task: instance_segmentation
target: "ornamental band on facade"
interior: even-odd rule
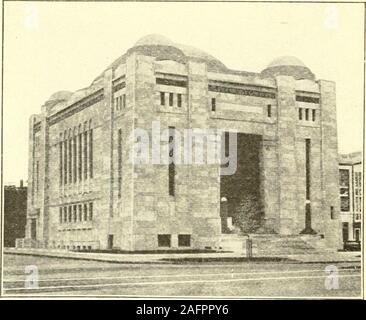
[[[31,116],[29,135],[29,174],[26,237],[17,241],[17,246],[74,249],[94,249],[151,250],[163,248],[217,248],[224,233],[242,232],[254,234],[270,234],[312,237],[333,249],[341,247],[341,228],[339,216],[338,161],[335,84],[326,80],[316,80],[315,75],[296,57],[283,57],[276,59],[260,73],[231,70],[215,58],[197,49],[174,43],[164,37],[152,35],[141,39],[121,57],[114,62],[86,88],[73,93],[64,91],[55,92],[42,108],[42,113]],[[136,164],[127,160],[132,145],[128,137],[134,129],[139,128],[151,133],[151,124],[158,118],[162,129],[210,128],[237,132],[237,171],[232,175],[220,175],[220,164],[187,165],[163,164]]]

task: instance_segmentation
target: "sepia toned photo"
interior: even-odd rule
[[[318,299],[341,298],[363,299],[362,264],[363,223],[363,192],[365,3],[133,2],[3,1],[2,129],[2,226],[1,296],[8,299],[33,298],[210,299]],[[135,312],[141,315],[158,314],[165,317],[191,310],[183,306],[183,310],[156,309],[142,305]],[[216,305],[191,312],[225,315],[226,306]]]

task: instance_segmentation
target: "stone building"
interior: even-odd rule
[[[347,241],[352,240],[357,241],[361,241],[362,235],[361,231],[362,213],[363,202],[362,201],[362,156],[361,152],[354,152],[356,153],[345,154],[341,154],[339,158],[339,179],[340,209],[342,225],[342,235],[343,241]]]
[[[161,36],[150,35],[141,39],[123,55],[106,68],[87,88],[74,92],[61,91],[54,93],[42,107],[42,113],[30,117],[29,181],[26,237],[33,239],[33,245],[70,249],[118,248],[124,250],[143,250],[217,247],[228,216],[234,225],[241,225],[242,219],[251,216],[258,222],[252,232],[266,232],[282,235],[315,234],[324,238],[329,247],[339,247],[341,242],[341,226],[339,216],[338,161],[335,86],[334,82],[316,79],[315,75],[296,57],[282,57],[274,60],[262,72],[256,73],[232,70],[212,56],[198,49],[175,43]],[[151,134],[152,122],[159,120],[161,129],[212,128],[227,132],[238,131],[238,168],[233,176],[220,176],[220,163],[197,165],[138,163],[128,160],[133,143],[128,137],[135,128],[144,129]]]

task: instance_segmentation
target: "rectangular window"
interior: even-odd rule
[[[216,110],[216,98],[212,98],[211,101],[211,111],[215,112]]]
[[[340,210],[343,212],[349,212],[350,210],[350,206],[349,197],[343,197],[343,195],[340,199]]]
[[[169,234],[159,234],[158,237],[158,247],[171,247],[171,235]]]
[[[178,246],[181,247],[190,247],[191,245],[191,235],[181,234],[179,235],[178,236]]]
[[[168,173],[168,177],[169,195],[174,196],[175,194],[175,171],[174,152],[174,142],[175,144],[174,137],[175,127],[169,127],[169,158]]]
[[[79,137],[78,135],[79,141],[79,153],[78,157],[79,155],[78,165],[79,177],[79,181],[83,180],[82,179],[82,146],[83,148],[82,143],[82,133],[79,133]]]
[[[316,121],[316,110],[314,109],[312,109],[312,121]]]
[[[83,163],[84,169],[84,179],[86,180],[88,176],[88,167],[87,169],[88,163],[88,154],[87,135],[87,131],[85,131],[84,134],[84,150],[83,148],[84,154],[84,165]]]
[[[68,222],[72,222],[72,206],[68,206]]]
[[[63,221],[66,222],[68,222],[67,209],[66,205],[64,208],[63,206],[64,217]]]
[[[121,198],[122,188],[122,129],[119,129],[118,132],[118,161],[117,159],[118,165],[118,198]]]
[[[347,169],[340,169],[339,172],[339,176],[340,196],[340,209],[342,212],[346,212],[350,211],[350,193],[349,195],[350,187],[350,171]]]
[[[77,143],[77,138],[75,135],[73,138],[73,180],[75,184],[77,180]]]
[[[299,120],[302,120],[303,116],[302,117],[303,113],[302,110],[304,109],[300,108],[298,109],[299,113]]]
[[[84,221],[87,221],[88,219],[87,204],[84,204]]]
[[[93,204],[91,201],[89,204],[89,220],[92,221],[93,219]]]
[[[59,223],[61,224],[63,221],[63,211],[61,206],[59,209]]]
[[[126,94],[123,94],[122,97],[123,100],[122,103],[123,108],[126,108]]]
[[[272,112],[271,114],[272,109],[271,111],[271,105],[267,105],[267,117],[271,117],[271,116]]]
[[[182,107],[182,94],[179,94],[178,92],[177,97],[177,105],[179,108]]]
[[[83,221],[82,209],[82,205],[80,204],[79,203],[78,208],[79,221]]]
[[[308,121],[309,119],[309,110],[307,107],[305,110],[305,120]]]
[[[160,92],[160,103],[163,107],[165,104],[165,93],[164,92]]]
[[[73,205],[73,221],[76,222],[77,220],[77,206],[75,205]]]
[[[330,206],[330,210],[331,218],[333,221],[335,219],[335,215],[334,208],[333,206]]]
[[[310,160],[311,146],[311,140],[309,139],[305,139],[306,150],[306,200],[310,200],[310,194],[311,178],[311,164]]]
[[[174,98],[173,93],[169,93],[169,106],[173,106],[174,102]]]
[[[93,129],[90,129],[89,134],[89,177],[92,178],[93,178]]]
[[[39,161],[37,161],[36,164],[36,193],[38,197],[39,189]]]
[[[60,183],[60,187],[63,183],[63,142],[60,142],[59,145],[59,173]]]
[[[68,161],[67,163],[67,138],[64,142],[64,182],[65,186],[67,183],[67,169],[68,171],[67,165]]]
[[[69,183],[72,183],[72,139],[71,137],[68,141],[68,149],[69,147],[68,154],[68,179]]]

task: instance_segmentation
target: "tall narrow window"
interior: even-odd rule
[[[72,222],[72,206],[70,206],[72,205],[68,206],[68,221],[71,222]]]
[[[90,129],[89,134],[89,177],[92,178],[93,178],[93,129]]]
[[[174,137],[175,127],[169,127],[169,162],[168,173],[169,183],[168,181],[169,189],[169,195],[174,196],[175,194],[175,171],[174,152],[174,143],[175,145]]]
[[[79,156],[78,165],[79,177],[79,181],[83,180],[82,179],[82,146],[83,148],[82,139],[82,133],[80,132],[78,136],[79,140],[79,153],[78,158]]]
[[[165,104],[165,93],[164,92],[160,92],[160,103],[163,107]]]
[[[75,135],[73,138],[73,182],[76,183],[77,179],[77,138]]]
[[[72,183],[72,139],[70,136],[70,139],[68,141],[68,182],[71,183]]]
[[[88,215],[87,204],[84,204],[84,221],[87,221],[88,219]]]
[[[309,110],[307,107],[305,110],[305,120],[308,121],[309,119]]]
[[[173,93],[169,93],[169,106],[173,106],[174,102],[174,98]]]
[[[212,98],[211,101],[211,111],[215,112],[216,110],[216,98]]]
[[[38,197],[39,189],[39,161],[37,161],[36,164],[36,193]]]
[[[316,119],[316,110],[314,109],[312,109],[312,121],[315,121]]]
[[[63,212],[62,207],[59,207],[59,223],[61,224],[63,221]]]
[[[87,151],[88,147],[87,142],[87,131],[85,131],[84,134],[84,145],[83,143],[84,150],[83,148],[84,154],[84,165],[83,163],[84,171],[84,177],[85,181],[87,178],[88,168],[88,156]]]
[[[78,206],[78,211],[79,221],[83,221],[82,209],[82,205],[80,203]]]
[[[121,198],[122,192],[122,129],[119,129],[118,132],[118,172],[118,198]]]
[[[301,108],[298,109],[299,115],[299,120],[302,120],[303,118],[303,109]]]
[[[179,108],[182,107],[182,94],[178,93],[177,96],[177,105]]]
[[[267,105],[267,117],[271,117],[272,113],[271,111],[273,111],[271,109],[271,105]]]
[[[89,220],[92,221],[93,219],[93,204],[91,201],[89,204]]]
[[[64,141],[64,183],[66,186],[67,182],[67,178],[68,162],[68,149],[67,147],[68,143],[66,138]],[[65,134],[66,136],[66,133]]]
[[[64,216],[64,217],[63,221],[66,222],[68,221],[67,214],[67,208],[65,205],[63,208]]]
[[[311,167],[310,163],[311,145],[311,140],[309,139],[305,139],[306,148],[305,152],[306,150],[306,200],[310,200],[310,190],[311,180],[310,182],[311,176]]]
[[[126,94],[123,94],[122,97],[123,101],[122,99],[122,104],[123,108],[126,108]]]
[[[75,205],[73,205],[73,221],[76,222],[77,220],[77,206]]]
[[[62,140],[59,144],[59,169],[60,187],[63,183],[63,144]]]

